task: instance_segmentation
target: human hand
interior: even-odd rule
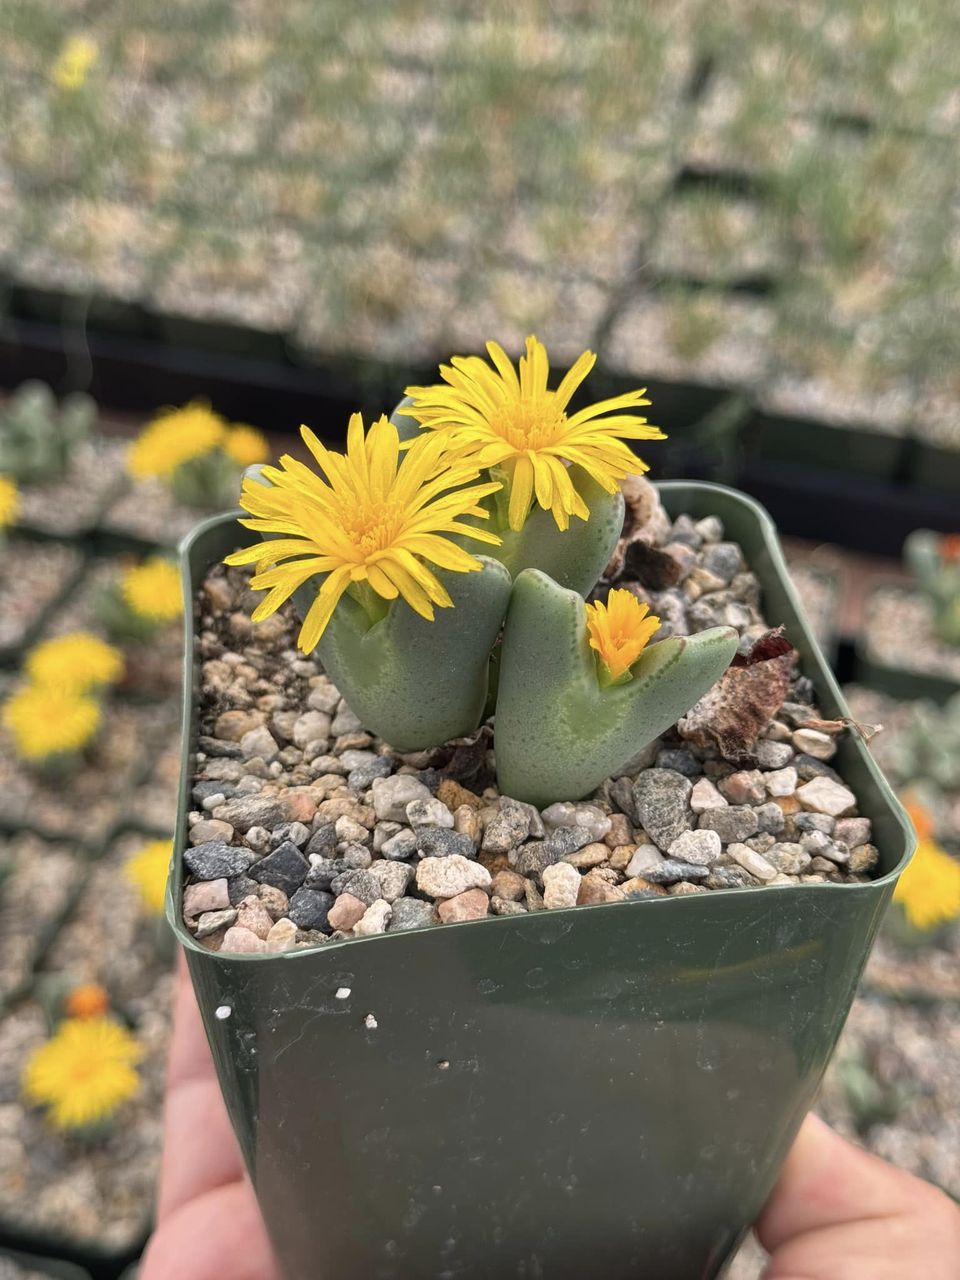
[[[179,963],[172,1046],[168,1071],[163,1159],[156,1226],[141,1267],[140,1280],[280,1280],[255,1198],[226,1113],[194,995],[182,957]]]
[[[812,1114],[804,1122],[771,1197],[755,1227],[758,1237],[771,1256],[764,1280],[955,1280],[960,1276],[960,1209],[941,1191],[844,1140]]]
[[[807,1116],[772,1195],[756,1226],[758,1237],[771,1256],[764,1280],[954,1280],[960,1275],[960,1209],[942,1192],[845,1141],[814,1116]],[[141,1268],[141,1280],[280,1280],[256,1202],[227,1117],[193,993],[181,958],[167,1091],[164,1153],[156,1227]]]

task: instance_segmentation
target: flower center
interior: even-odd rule
[[[387,549],[395,543],[402,530],[404,518],[404,509],[396,500],[389,499],[379,502],[363,500],[343,511],[344,529],[355,548],[359,560],[365,560],[374,554]]]
[[[555,395],[549,391],[544,397],[535,399],[520,398],[501,405],[491,416],[490,429],[519,451],[538,449],[556,443],[567,417],[564,412],[555,407]]]

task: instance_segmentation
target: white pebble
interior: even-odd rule
[[[372,1013],[368,1013],[364,1020],[365,1027],[370,1030],[374,1030],[378,1028],[378,1022],[376,1018]]]

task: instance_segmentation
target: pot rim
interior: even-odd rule
[[[429,931],[415,930],[344,939],[289,952],[245,954],[212,952],[200,946],[184,924],[180,907],[183,879],[182,851],[186,845],[186,815],[188,811],[188,764],[191,753],[194,652],[193,585],[189,552],[206,534],[245,514],[239,508],[207,517],[184,537],[178,547],[185,601],[182,706],[181,775],[171,869],[167,884],[165,908],[167,919],[179,943],[193,953],[225,962],[254,963],[269,961],[290,961],[360,943],[397,941]],[[684,493],[693,488],[707,495],[715,494],[732,499],[751,512],[760,529],[765,550],[794,611],[806,649],[801,658],[821,697],[825,693],[841,714],[850,715],[841,690],[814,637],[798,593],[790,577],[774,521],[765,508],[753,498],[731,487],[703,481],[670,480],[656,483],[659,491],[667,495]],[[894,819],[903,841],[899,857],[888,872],[865,883],[821,883],[762,886],[764,901],[778,908],[796,892],[883,896],[893,887],[912,857],[918,840],[910,820],[859,734],[851,741],[880,797]],[[738,887],[695,894],[562,908],[550,913],[560,916],[571,912],[658,909],[671,905],[675,911],[700,912],[718,896],[746,899],[746,906],[754,896]],[[517,916],[503,916],[443,925],[443,929],[516,924]]]

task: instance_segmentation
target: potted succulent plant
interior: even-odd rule
[[[915,530],[904,542],[904,558],[916,584],[913,592],[896,585],[879,586],[868,599],[865,636],[858,644],[858,680],[897,697],[932,699],[943,704],[960,689],[960,535],[945,535],[928,530]]]
[[[315,468],[288,457],[245,481],[246,525],[266,540],[242,549],[233,515],[208,520],[183,545],[187,630],[183,775],[167,912],[186,953],[227,1104],[283,1269],[296,1280],[317,1270],[388,1277],[492,1274],[718,1276],[764,1201],[838,1037],[878,923],[912,846],[912,831],[861,742],[845,731],[845,707],[802,616],[769,519],[749,498],[709,484],[648,485],[626,440],[658,439],[636,391],[573,412],[569,402],[595,360],[586,352],[553,390],[544,347],[532,337],[517,370],[499,346],[442,367],[443,385],[411,388],[393,421],[351,422],[343,455],[303,431]]]

